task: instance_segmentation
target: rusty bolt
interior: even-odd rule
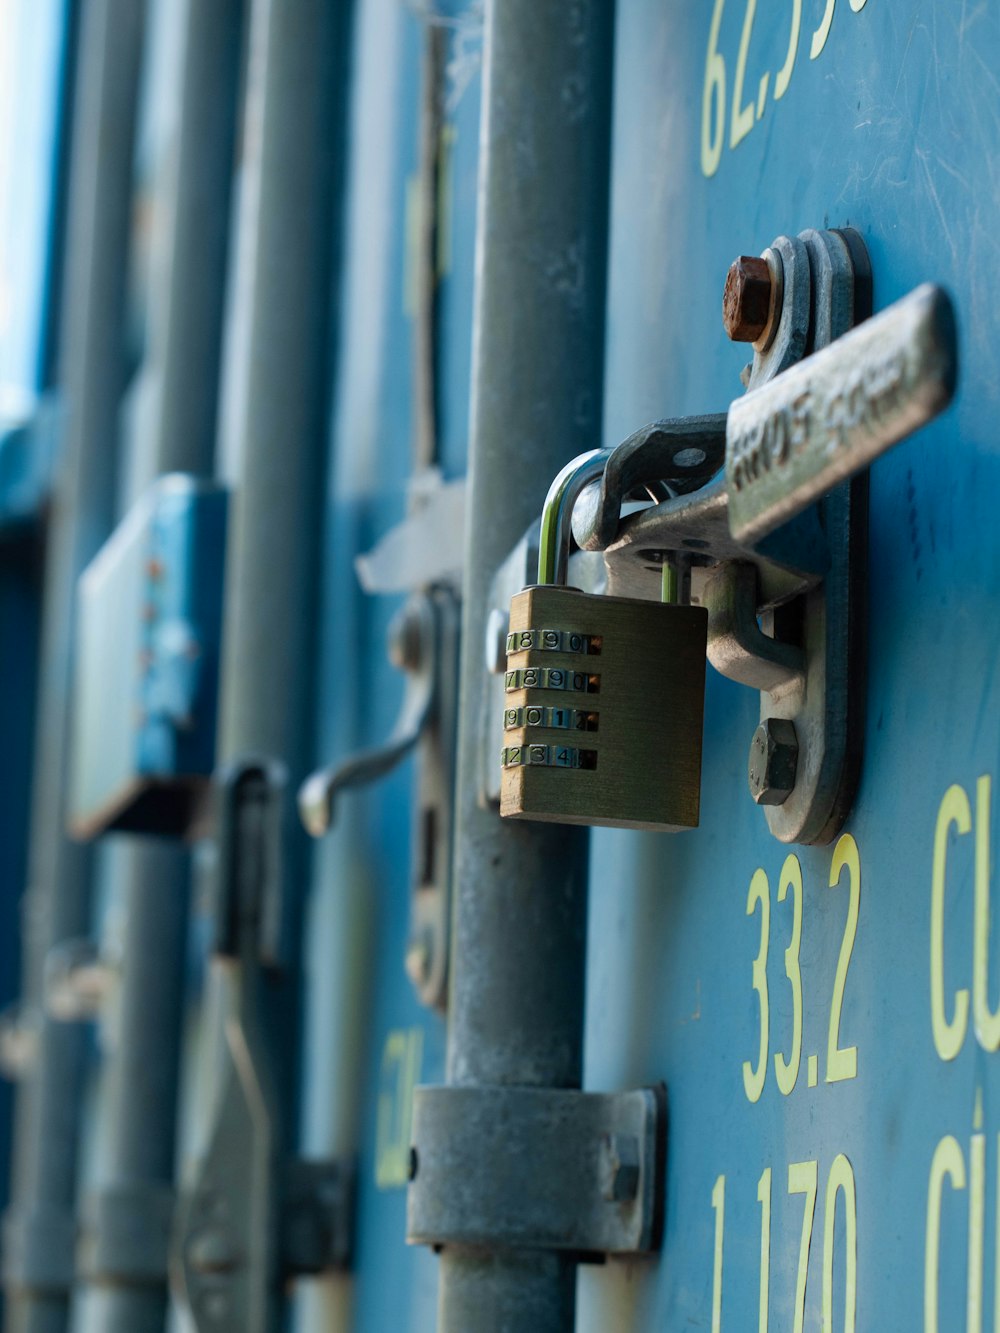
[[[750,791],[756,803],[762,805],[782,805],[795,787],[798,753],[798,744],[794,725],[789,719],[767,718],[759,725],[751,742],[748,771]]]
[[[767,327],[771,310],[772,276],[767,261],[760,257],[742,256],[733,262],[728,272],[723,297],[723,323],[728,337],[733,341],[753,343],[762,337]]]

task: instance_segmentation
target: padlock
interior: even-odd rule
[[[501,793],[501,816],[561,823],[674,831],[698,825],[708,613],[701,607],[590,594],[566,585],[572,506],[581,489],[602,469],[608,451],[594,451],[571,463],[553,483],[543,511],[538,583],[513,597],[508,627]]]

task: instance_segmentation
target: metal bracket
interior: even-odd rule
[[[775,836],[785,842],[820,843],[834,838],[850,807],[860,770],[863,695],[868,463],[944,409],[954,390],[957,360],[954,315],[942,289],[925,285],[871,319],[871,271],[861,237],[848,229],[779,238],[766,256],[773,272],[781,269],[782,305],[773,336],[760,344],[745,378],[750,391],[731,405],[726,420],[725,467],[703,486],[623,519],[613,464],[575,516],[574,530],[582,545],[603,546],[611,593],[658,598],[663,564],[683,561],[691,570],[691,599],[710,610],[710,660],[725,675],[760,690],[764,735],[754,736],[750,786]],[[791,791],[759,768],[762,754],[795,774]],[[618,448],[629,461],[629,475],[649,475],[634,455],[633,437]],[[771,745],[766,723],[786,721],[780,745]],[[712,418],[691,418],[693,438]],[[788,767],[788,744],[797,747],[797,762]],[[677,422],[675,436],[689,423]]]
[[[588,1256],[641,1254],[654,1251],[660,1243],[665,1167],[665,1095],[662,1089],[643,1089],[611,1094],[523,1087],[417,1087],[414,1095],[410,1183],[407,1202],[407,1242],[417,1244],[552,1249]]]
[[[79,1272],[88,1282],[135,1286],[164,1284],[167,1278],[170,1235],[175,1205],[174,1191],[167,1185],[157,1186],[149,1182],[121,1182],[93,1192],[84,1200],[77,1259]]]
[[[802,592],[796,605],[765,613],[770,634],[756,626],[758,605],[744,564],[729,565],[711,576],[704,591],[710,619],[709,658],[721,673],[761,691],[760,716],[766,737],[769,718],[790,722],[788,756],[767,746],[757,732],[751,740],[748,772],[751,794],[764,811],[771,832],[781,841],[808,844],[829,842],[839,830],[850,809],[859,778],[863,740],[864,627],[866,602],[863,558],[867,551],[867,475],[822,498],[818,507],[830,561],[821,585]],[[794,241],[783,237],[775,244],[782,258],[785,303],[774,349],[756,353],[747,392],[774,381],[804,355],[828,346],[872,314],[872,278],[867,254],[857,234],[808,230]],[[734,530],[734,496],[739,499],[735,460],[730,456],[727,420],[727,481],[730,529]],[[744,613],[724,634],[719,620],[737,601]],[[778,773],[782,758],[790,759],[792,776],[789,790]],[[776,551],[772,524],[756,549]],[[797,627],[797,643],[782,636],[781,625]],[[779,362],[774,351],[781,346],[787,314],[787,346]]]
[[[284,1270],[293,1275],[313,1275],[348,1268],[352,1255],[355,1173],[354,1162],[297,1159],[290,1162],[286,1175],[282,1243]]]
[[[706,581],[703,600],[709,611],[707,657],[718,671],[729,678],[761,691],[804,686],[805,660],[800,645],[779,641],[762,631],[758,622],[759,597],[757,571],[749,562],[727,561],[712,569]]]
[[[305,827],[315,837],[323,836],[331,827],[338,792],[373,781],[391,771],[411,751],[416,750],[415,808],[411,865],[411,911],[405,968],[423,1004],[442,1010],[446,1007],[451,890],[451,841],[455,746],[458,706],[459,601],[449,585],[441,584],[413,593],[389,627],[389,653],[393,663],[408,674],[399,718],[386,745],[357,753],[311,775],[299,790],[299,811]]]

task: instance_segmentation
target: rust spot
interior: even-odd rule
[[[728,337],[735,342],[754,342],[761,337],[767,326],[770,308],[772,278],[766,259],[750,256],[741,256],[733,262],[728,272],[723,299],[723,323]]]

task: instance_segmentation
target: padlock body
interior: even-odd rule
[[[674,831],[698,825],[708,613],[703,608],[593,595],[555,584],[527,588],[512,599],[507,644],[501,810],[502,816],[562,823]]]

